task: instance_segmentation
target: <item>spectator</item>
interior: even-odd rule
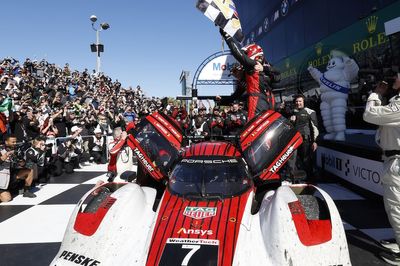
[[[90,154],[91,158],[93,158],[94,162],[98,164],[104,164],[107,162],[106,153],[106,142],[105,138],[102,134],[102,132],[99,127],[94,130],[94,132],[95,136],[91,137],[89,140],[89,146]]]
[[[37,119],[37,111],[33,111],[33,108],[28,108],[26,115],[22,120],[23,126],[25,130],[28,140],[30,140],[36,138],[39,134],[39,123]]]

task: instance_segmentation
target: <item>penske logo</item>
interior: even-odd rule
[[[273,173],[275,173],[282,165],[290,156],[293,152],[295,147],[291,146],[289,148],[279,159],[270,169],[269,171]]]
[[[154,168],[152,167],[150,163],[148,163],[144,156],[140,151],[138,148],[135,148],[134,152],[146,168],[147,169],[151,172],[154,171]]]
[[[213,231],[212,230],[194,229],[187,229],[182,227],[177,233],[179,234],[192,235],[199,235],[203,236],[208,235],[213,235]]]
[[[59,258],[61,258],[65,260],[73,262],[78,265],[90,266],[94,266],[102,264],[100,262],[94,259],[75,253],[64,250],[61,254]]]
[[[215,216],[217,211],[217,208],[215,207],[189,207],[189,206],[185,208],[183,215],[187,216],[194,219],[203,219]]]

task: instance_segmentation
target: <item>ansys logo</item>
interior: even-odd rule
[[[323,48],[323,44],[320,42],[315,45],[315,50],[318,56],[321,56]]]
[[[369,17],[366,21],[366,24],[368,32],[371,34],[373,34],[376,30],[377,26],[378,18],[377,16],[373,16]]]

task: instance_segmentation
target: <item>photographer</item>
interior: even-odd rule
[[[88,143],[90,154],[90,155],[93,159],[95,163],[100,164],[104,164],[107,162],[106,155],[106,143],[105,138],[102,134],[102,132],[99,127],[94,130],[94,132],[95,136],[91,137],[89,140],[89,145]]]
[[[72,139],[68,139],[62,143],[58,146],[56,159],[54,164],[55,168],[54,175],[57,176],[61,175],[64,169],[66,173],[72,173],[74,172],[74,168],[78,168],[79,166],[78,153],[77,155],[76,150]]]
[[[46,148],[45,141],[42,139],[38,137],[39,138],[35,138],[32,142],[32,146],[26,150],[25,155],[25,160],[26,162],[25,167],[29,169],[32,169],[34,174],[34,180],[43,178],[46,183],[48,180],[48,174],[45,154],[46,156]]]
[[[0,180],[2,180],[0,183],[3,186],[0,186],[0,201],[3,202],[11,201],[13,192],[18,189],[19,180],[23,180],[24,184],[24,190],[23,197],[34,198],[37,196],[30,191],[32,183],[34,179],[34,171],[31,169],[23,168],[23,164],[21,156],[17,146],[17,138],[13,135],[7,135],[5,142],[5,146],[0,149]]]
[[[86,165],[86,163],[88,163],[90,157],[89,153],[87,149],[85,149],[86,145],[85,145],[87,142],[83,140],[81,133],[84,129],[82,127],[74,126],[71,129],[71,135],[69,136],[72,140],[72,143],[74,147],[75,153],[77,154],[78,158],[78,162],[84,164],[82,165]],[[76,168],[80,168],[79,163],[76,167]]]

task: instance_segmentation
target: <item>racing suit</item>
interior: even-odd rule
[[[109,145],[109,162],[107,168],[108,171],[110,176],[109,177],[109,182],[113,181],[114,178],[117,174],[117,162],[118,156],[121,150],[125,145],[126,143],[126,139],[114,139]]]
[[[365,121],[374,124],[379,125],[376,135],[376,141],[383,151],[383,157],[384,161],[383,166],[383,176],[382,181],[384,193],[383,196],[385,208],[390,223],[394,231],[397,244],[400,244],[400,95],[395,96],[389,100],[389,104],[384,106],[381,105],[381,100],[378,94],[373,93],[368,97],[366,108],[363,117]]]
[[[243,66],[245,71],[246,87],[246,91],[248,95],[247,103],[248,111],[248,120],[250,120],[255,116],[260,113],[267,110],[274,110],[275,100],[269,83],[274,81],[276,79],[273,71],[266,65],[264,65],[264,71],[262,72],[255,71],[254,68],[257,64],[257,61],[251,59],[241,50],[236,42],[231,37],[226,34],[221,33],[224,38],[230,49],[232,54],[239,63]],[[268,73],[269,75],[265,74]]]

